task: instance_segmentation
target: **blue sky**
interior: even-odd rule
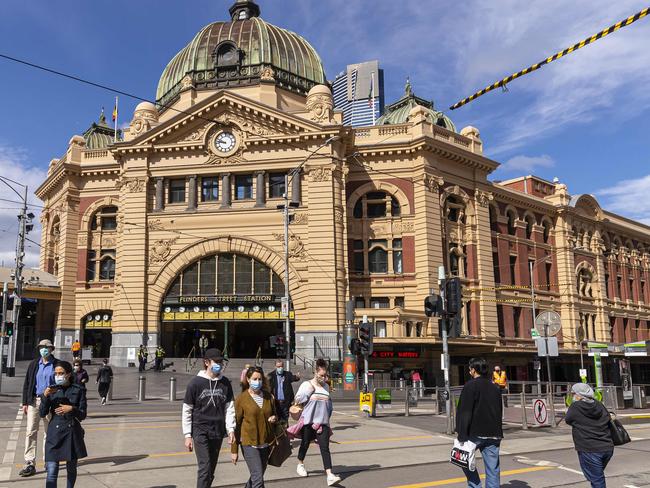
[[[321,55],[330,80],[348,64],[378,58],[385,71],[387,103],[401,97],[406,77],[410,76],[416,95],[433,100],[441,110],[488,84],[529,65],[642,9],[646,2],[628,0],[608,1],[473,1],[461,2],[401,0],[259,0],[264,19],[305,36]],[[572,194],[593,192],[605,208],[650,223],[650,175],[647,144],[650,109],[650,17],[510,84],[507,94],[497,90],[449,114],[459,128],[468,125],[479,127],[488,156],[504,164],[493,176],[496,180],[532,173],[549,179],[558,176]],[[0,7],[0,52],[153,98],[160,74],[168,61],[207,23],[227,18],[230,0],[47,1],[2,0]],[[50,159],[61,156],[71,136],[83,132],[98,116],[102,105],[111,112],[113,94],[0,60],[0,173],[35,187],[41,182]],[[16,210],[4,202],[0,207],[0,259],[9,265],[13,260]],[[136,101],[120,98],[121,120],[130,120]],[[29,264],[36,264],[37,248],[28,249]]]

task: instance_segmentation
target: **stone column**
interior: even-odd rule
[[[187,210],[192,211],[196,210],[197,206],[197,175],[192,175],[188,177],[189,186],[188,184],[188,205]]]
[[[255,207],[266,207],[266,195],[265,172],[263,171],[257,171],[256,174],[256,202]]]
[[[231,173],[226,173],[222,175],[222,201],[221,208],[230,208],[232,203],[231,190]]]
[[[299,204],[301,201],[301,172],[296,172],[293,176],[291,183],[292,188],[291,189],[291,202]],[[285,188],[285,192],[288,192],[290,190],[287,188]]]
[[[157,177],[155,183],[155,211],[164,211],[164,179],[161,177]]]

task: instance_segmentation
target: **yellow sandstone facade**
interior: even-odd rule
[[[424,316],[423,299],[438,286],[438,266],[463,280],[464,307],[460,337],[452,340],[452,352],[460,357],[483,353],[504,359],[523,377],[536,350],[531,335],[532,322],[529,265],[532,261],[537,311],[554,310],[561,314],[560,348],[565,352],[577,352],[581,339],[614,342],[648,339],[650,228],[602,210],[591,195],[571,197],[565,185],[527,177],[496,184],[487,179],[499,164],[484,156],[479,130],[469,126],[457,132],[450,120],[408,89],[375,126],[355,129],[342,125],[317,54],[302,37],[261,21],[256,3],[238,0],[231,9],[232,21],[210,24],[170,63],[160,81],[156,103],[139,103],[121,140],[114,142],[103,118],[83,135],[71,138],[66,154],[50,163],[47,179],[36,193],[44,201],[41,268],[58,276],[62,294],[55,339],[58,348],[72,335],[90,339],[115,364],[134,362],[134,347],[163,345],[170,356],[188,356],[202,334],[234,356],[272,355],[272,336],[283,335],[280,299],[284,294],[284,243],[282,205],[285,190],[294,204],[289,239],[289,278],[296,354],[306,357],[322,354],[341,359],[346,300],[355,300],[357,319],[366,314],[375,321],[375,368],[421,368],[432,375],[439,368],[438,324]],[[301,170],[285,189],[285,175],[302,165]]]

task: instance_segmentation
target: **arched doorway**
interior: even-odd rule
[[[92,347],[93,358],[109,358],[112,341],[112,310],[99,310],[88,314],[84,317],[82,325],[83,333],[82,343],[84,347]]]
[[[259,353],[263,357],[276,357],[275,338],[284,335],[284,319],[281,315],[281,299],[285,293],[283,280],[269,267],[252,257],[235,253],[220,253],[203,257],[188,265],[178,274],[165,294],[162,304],[161,317],[162,321],[161,342],[168,356],[185,357],[191,354],[199,355],[199,342],[202,335],[208,339],[208,347],[219,347],[228,357],[253,358]],[[293,310],[289,314],[293,320]]]

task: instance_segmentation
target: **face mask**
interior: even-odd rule
[[[261,389],[262,385],[262,380],[251,380],[250,383],[251,388],[256,391],[258,391]]]
[[[60,376],[56,375],[54,379],[55,379],[55,383],[57,386],[61,386],[65,384],[67,381],[65,376]]]
[[[281,375],[285,372],[284,371],[283,367],[278,367],[280,368],[276,368],[277,373],[280,375]]]
[[[222,369],[222,365],[218,363],[214,363],[216,364],[212,364],[211,369],[214,374],[218,375],[221,373]]]
[[[80,367],[79,366],[75,366],[73,367],[74,371],[79,371],[80,369]]]
[[[42,358],[45,358],[49,356],[50,354],[49,348],[41,348],[39,351],[40,354]]]

